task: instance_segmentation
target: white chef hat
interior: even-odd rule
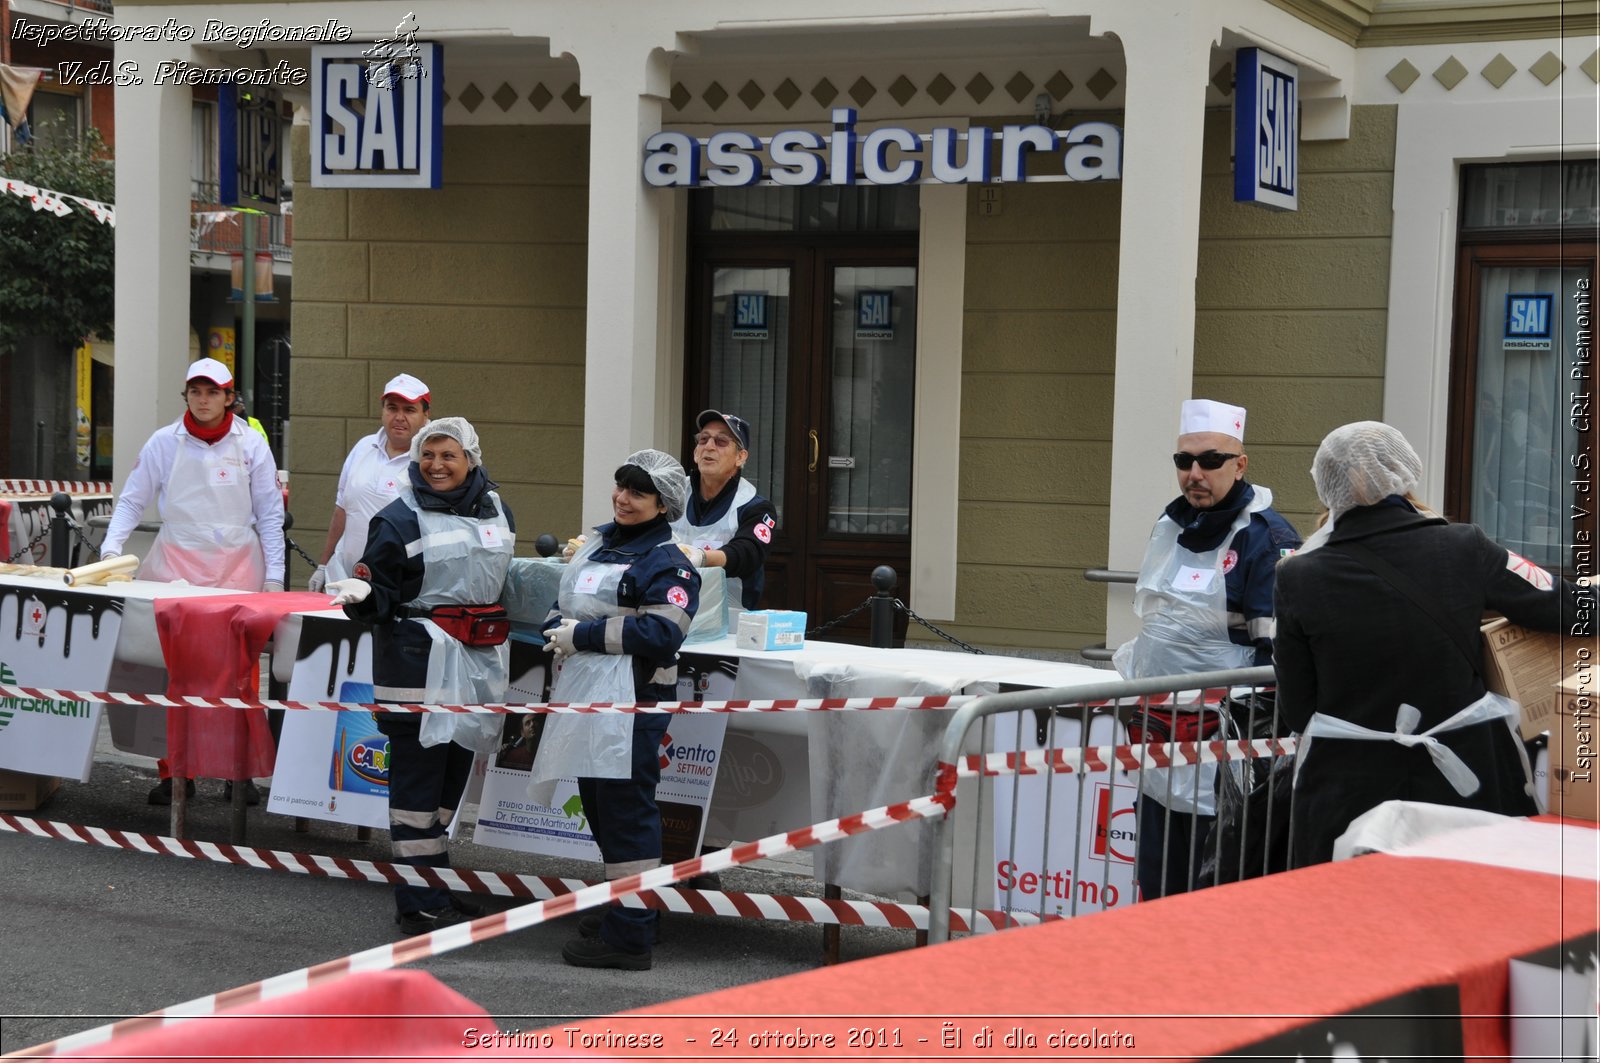
[[[1244,408],[1208,399],[1192,399],[1182,402],[1179,435],[1203,433],[1218,433],[1238,439],[1242,443],[1244,439],[1246,412]]]

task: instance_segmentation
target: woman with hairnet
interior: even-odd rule
[[[513,517],[484,471],[478,434],[465,418],[449,417],[432,421],[412,439],[408,480],[396,499],[372,517],[364,551],[351,577],[325,586],[352,619],[373,627],[373,693],[378,702],[480,704],[502,701],[508,686],[508,617],[500,604],[516,538]],[[499,717],[462,714],[374,713],[377,728],[389,738],[390,834],[395,862],[419,867],[448,868],[447,830],[466,787],[475,753],[495,750],[499,740]],[[401,883],[395,887],[396,921],[405,935],[425,933],[482,913],[483,909],[444,890]]]
[[[578,548],[562,575],[558,599],[544,623],[547,646],[561,666],[551,693],[551,701],[655,701],[675,698],[677,655],[698,605],[700,578],[674,543],[671,522],[682,516],[690,485],[681,464],[661,451],[643,450],[630,455],[616,471],[612,500],[614,521],[601,526]],[[670,721],[662,714],[551,716],[546,726],[532,774],[533,783],[563,775],[576,775],[585,816],[603,857],[608,881],[640,873],[660,865],[662,848],[661,819],[654,795],[660,778],[659,747]],[[651,968],[657,912],[612,905],[601,914],[587,914],[579,923],[580,936],[563,947],[563,960],[575,966],[643,970]]]
[[[1534,814],[1531,775],[1517,729],[1517,703],[1486,691],[1481,673],[1480,619],[1489,608],[1526,627],[1554,632],[1570,621],[1591,591],[1568,583],[1491,541],[1473,524],[1453,524],[1417,505],[1413,496],[1423,472],[1419,457],[1400,432],[1377,421],[1344,425],[1326,436],[1313,459],[1312,476],[1329,518],[1277,571],[1274,650],[1280,712],[1301,736],[1296,771],[1290,866],[1303,866],[1332,860],[1334,842],[1356,817],[1388,800],[1427,802],[1516,815]]]

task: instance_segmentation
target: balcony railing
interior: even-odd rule
[[[98,14],[114,14],[114,5],[112,0],[45,0],[43,1],[65,9],[68,15],[75,11],[86,11]]]
[[[191,251],[195,253],[218,254],[243,253],[243,224],[256,224],[255,242],[257,252],[270,251],[275,261],[288,263],[292,258],[292,214],[270,215],[242,214],[219,202],[219,190],[216,183],[193,181],[191,195]],[[286,211],[292,208],[286,203]]]

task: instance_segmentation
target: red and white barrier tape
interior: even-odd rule
[[[630,702],[450,704],[315,702],[58,689],[0,685],[0,697],[87,702],[166,708],[216,708],[321,711],[493,714],[654,714],[743,713],[954,709],[977,698],[973,695],[947,695],[916,697],[837,698],[635,703]]]
[[[42,494],[47,495],[59,492],[83,495],[109,495],[113,493],[113,484],[109,482],[98,482],[22,479],[0,479],[0,494]]]
[[[1060,748],[1048,750],[970,755],[961,759],[955,773],[960,778],[1011,775],[1029,775],[1049,772],[1089,774],[1116,770],[1133,771],[1295,755],[1296,745],[1294,736],[1276,739],[1224,740]]]
[[[630,702],[450,704],[372,703],[321,701],[305,702],[299,701],[40,688],[0,684],[0,697],[89,702],[167,708],[216,708],[315,711],[342,711],[422,713],[532,714],[662,714],[928,710],[953,710],[977,699],[979,695],[934,695],[930,696],[658,702],[644,705]],[[1122,704],[1155,706],[1168,704],[1174,694],[1159,694],[1114,701],[1074,702],[1070,705],[1094,707]],[[1224,699],[1228,690],[1205,691],[1208,705]],[[1181,704],[1197,704],[1191,698]]]
[[[358,953],[100,1027],[17,1052],[17,1058],[60,1055],[97,1045],[158,1025],[166,1025],[297,992],[360,971],[385,970],[452,951],[576,912],[600,906],[641,890],[655,889],[698,875],[797,851],[901,822],[942,817],[954,803],[948,795],[936,794],[809,826],[620,879],[596,885]]]
[[[546,901],[596,884],[585,880],[466,869],[416,867],[408,865],[220,844],[99,828],[0,813],[0,831],[124,850],[321,877],[384,884],[408,884],[482,895]],[[921,905],[693,889],[680,886],[641,891],[622,900],[625,906],[675,912],[778,921],[925,930],[928,910]],[[998,911],[980,910],[971,914],[976,923],[969,926],[965,917],[952,919],[954,929],[987,932],[1006,926],[1006,916]],[[1016,925],[1020,917],[1013,913],[1010,925]],[[1021,921],[1038,922],[1036,916]]]

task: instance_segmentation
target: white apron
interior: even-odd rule
[[[139,579],[167,582],[185,581],[196,586],[260,592],[266,576],[264,556],[254,524],[250,476],[238,438],[232,431],[210,447],[191,437],[180,440],[166,486],[161,529],[139,571]]]
[[[547,719],[530,777],[530,798],[548,804],[547,795],[554,780],[567,777],[626,779],[632,776],[632,714],[551,714]],[[557,605],[562,618],[580,621],[599,620],[634,613],[618,603],[618,587],[630,564],[592,561],[591,557],[603,547],[603,538],[596,533],[577,552],[562,572]],[[560,663],[551,691],[551,702],[634,702],[635,698],[633,655],[586,652],[575,653]]]
[[[489,492],[497,511],[494,517],[474,518],[419,507],[408,485],[398,494],[417,514],[425,568],[421,589],[408,606],[420,610],[437,606],[494,604],[499,600],[514,551],[515,539],[497,494]],[[426,703],[491,704],[502,701],[509,686],[509,645],[469,646],[448,634],[429,619],[417,619],[432,639],[422,700]],[[452,742],[479,752],[491,752],[499,746],[502,717],[492,714],[430,713],[423,716],[418,741],[424,747]]]
[[[742,477],[733,497],[720,519],[705,525],[695,525],[689,522],[687,507],[684,515],[672,524],[675,538],[704,550],[719,549],[737,533],[739,526],[739,509],[757,496],[754,484]],[[724,575],[729,631],[736,629],[739,615],[744,611],[742,600],[743,580]]]
[[[374,467],[362,466],[368,482],[351,485],[352,497],[346,507],[346,523],[344,531],[327,563],[327,580],[331,582],[349,577],[364,551],[372,518],[399,496],[400,490],[408,485],[407,464],[389,464],[385,459],[387,453],[381,441],[377,448],[379,456]]]
[[[1227,535],[1215,549],[1197,554],[1177,544],[1181,528],[1165,515],[1155,526],[1136,585],[1134,611],[1143,619],[1142,633],[1117,649],[1113,659],[1119,674],[1126,680],[1250,667],[1255,659],[1254,647],[1232,643],[1228,630],[1224,561],[1231,542],[1256,514],[1272,505],[1271,490],[1257,485],[1251,502],[1237,515]],[[1171,769],[1147,768],[1141,774],[1141,790],[1175,812],[1215,815],[1216,764]]]

